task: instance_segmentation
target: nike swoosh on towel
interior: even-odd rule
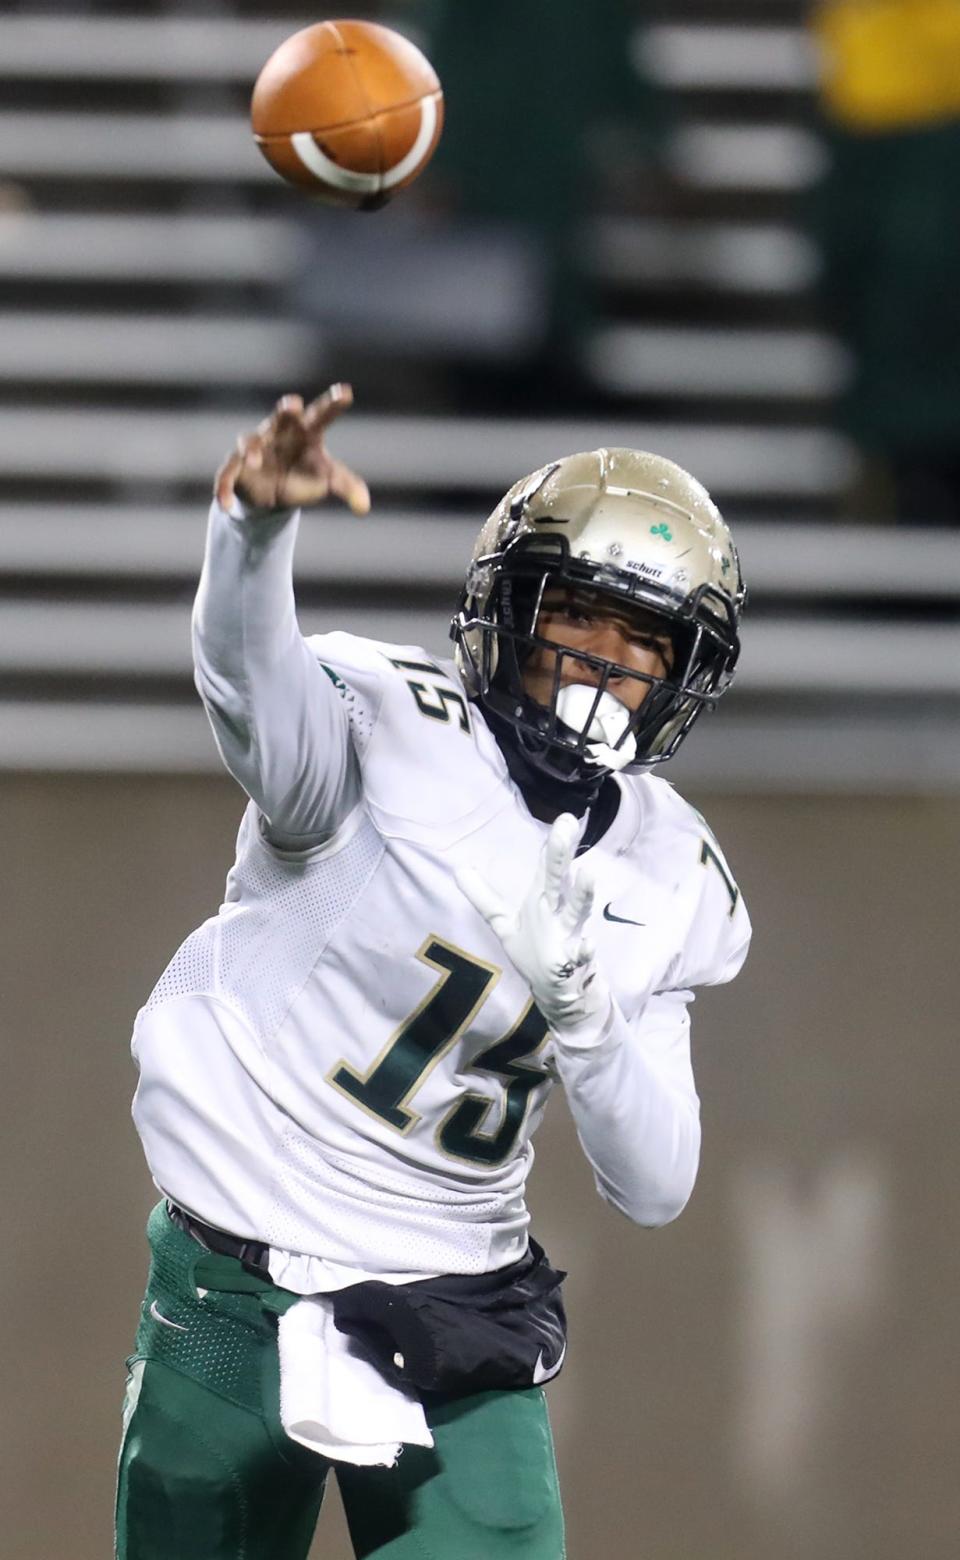
[[[613,913],[609,901],[603,910],[603,918],[609,921],[641,927],[645,927],[645,923],[641,923],[630,918],[622,917]]]
[[[153,1300],[149,1309],[151,1317],[158,1322],[168,1327],[187,1332],[189,1328],[181,1324],[176,1323],[162,1315],[157,1308],[157,1301]]]

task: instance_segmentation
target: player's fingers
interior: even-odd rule
[[[307,453],[309,449],[309,436],[304,429],[301,413],[290,412],[277,414],[271,432],[269,442],[272,455],[280,471],[288,471],[296,467],[302,467],[307,461]]]
[[[577,951],[575,961],[578,966],[582,967],[589,964],[595,960],[597,951],[594,941],[588,937],[583,937],[580,941]]]
[[[264,434],[274,427],[278,422],[290,417],[299,417],[303,411],[303,395],[280,395],[278,401],[273,402],[273,410],[255,427],[259,434]]]
[[[346,503],[354,515],[361,516],[369,513],[371,503],[369,490],[365,481],[342,462],[331,458],[328,464],[329,490]]]
[[[258,437],[265,439],[272,439],[275,435],[278,427],[289,418],[289,414],[281,411],[278,405],[265,417],[260,421],[255,430]]]
[[[243,463],[243,458],[239,450],[235,450],[221,465],[216,474],[214,481],[214,493],[219,506],[226,510],[230,508],[234,497],[234,483]]]
[[[326,428],[343,412],[353,405],[353,389],[348,383],[335,383],[307,406],[303,414],[304,426],[311,432]]]
[[[295,458],[305,439],[303,424],[303,398],[295,394],[287,394],[278,399],[271,413],[258,424],[256,432],[259,437],[272,444],[284,461],[289,462]]]
[[[456,872],[455,876],[458,887],[482,917],[499,936],[512,919],[512,913],[479,872],[471,867],[463,867]]]
[[[264,440],[258,433],[241,436],[238,442],[238,453],[241,459],[241,464],[252,470],[259,470],[263,467],[264,455]]]
[[[543,851],[544,873],[543,893],[549,909],[554,912],[559,910],[563,896],[565,879],[573,859],[579,832],[579,824],[572,814],[561,814],[552,825]]]
[[[572,877],[565,899],[564,910],[564,918],[573,936],[581,932],[592,912],[595,894],[595,885],[592,873],[588,867],[581,865]]]

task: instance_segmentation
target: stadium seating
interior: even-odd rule
[[[682,198],[669,209],[604,196],[583,218],[580,250],[598,316],[583,358],[583,402],[571,416],[444,416],[427,396],[416,414],[416,386],[475,351],[508,354],[525,302],[504,283],[471,332],[422,287],[412,326],[389,328],[412,284],[401,263],[374,316],[383,348],[378,358],[341,275],[330,280],[324,313],[297,311],[309,237],[300,202],[273,175],[250,140],[244,108],[252,77],[277,42],[312,16],[245,16],[242,4],[202,18],[142,3],[142,9],[35,14],[28,3],[3,20],[0,200],[0,750],[7,765],[212,767],[217,760],[192,701],[186,631],[211,471],[239,429],[257,420],[281,388],[315,386],[338,374],[342,352],[361,347],[369,367],[358,412],[337,429],[337,449],[371,479],[377,509],[363,525],[317,520],[302,536],[300,582],[304,626],[336,625],[443,646],[443,625],[476,523],[508,480],[560,451],[605,442],[655,447],[701,474],[737,524],[753,589],[753,618],[741,683],[725,723],[688,760],[719,784],[794,783],[797,747],[813,732],[844,731],[844,751],[818,749],[821,783],[861,783],[885,751],[885,777],[956,773],[960,759],[941,718],[960,696],[960,657],[951,651],[948,605],[960,582],[952,539],[835,530],[829,516],[856,463],[853,451],[830,427],[830,402],[850,365],[816,318],[817,252],[803,230],[801,201],[825,163],[810,111],[814,71],[799,0],[661,3],[630,43],[637,64],[672,93],[675,111],[667,158]],[[363,218],[374,251],[380,218]]]

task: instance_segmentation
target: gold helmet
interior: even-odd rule
[[[736,548],[717,508],[702,485],[676,464],[662,457],[625,447],[575,454],[541,468],[513,485],[481,530],[451,630],[458,666],[469,691],[491,715],[512,725],[527,758],[543,773],[562,779],[595,777],[604,769],[652,765],[672,757],[702,709],[712,708],[731,682],[739,652],[738,623],[745,595]],[[550,707],[535,703],[523,689],[523,666],[538,643],[537,622],[545,589],[556,585],[593,591],[654,615],[672,640],[673,664],[663,677],[641,673],[583,652],[547,645],[557,659]],[[650,685],[640,708],[603,729],[604,741],[597,745],[602,705],[613,703],[609,682],[631,676]],[[589,710],[561,699],[562,665],[588,664]],[[579,715],[572,726],[563,716],[576,706]]]

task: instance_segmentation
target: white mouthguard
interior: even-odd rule
[[[610,693],[605,692],[601,695],[591,720],[590,713],[597,698],[597,688],[586,685],[572,684],[561,688],[557,702],[557,715],[563,723],[578,733],[586,731],[587,741],[586,754],[591,763],[614,770],[621,770],[636,759],[636,739],[630,735],[619,748],[615,745],[630,721],[630,711]]]

